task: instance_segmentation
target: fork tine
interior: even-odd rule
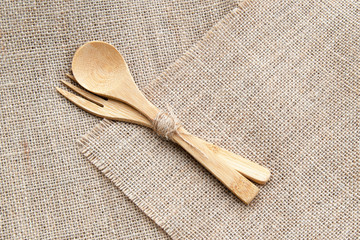
[[[60,88],[56,87],[56,90],[67,99],[73,103],[77,106],[90,113],[100,117],[108,117],[106,113],[103,109],[103,108],[96,104],[83,98],[69,92]]]
[[[63,80],[61,80],[62,83],[80,95],[89,100],[95,103],[101,105],[99,106],[104,106],[104,103],[107,101],[102,98],[95,95],[87,91],[75,86],[70,83]]]
[[[76,81],[75,77],[71,74],[69,73],[64,74],[69,78],[74,81]]]

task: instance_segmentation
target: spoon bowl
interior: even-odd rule
[[[99,93],[104,94],[109,91],[111,91],[110,85],[114,87],[121,85],[124,81],[119,81],[120,77],[127,82],[133,82],[132,78],[125,61],[121,55],[112,45],[101,42],[89,42],[78,49],[73,57],[72,67],[74,74],[77,80],[82,86],[96,90]]]
[[[111,98],[122,101],[132,106],[141,112],[151,120],[155,117],[159,110],[146,99],[140,91],[135,83],[127,65],[122,55],[117,50],[115,47],[107,43],[99,41],[93,41],[85,44],[78,49],[73,57],[72,66],[73,73],[79,84],[88,90],[99,95]]]

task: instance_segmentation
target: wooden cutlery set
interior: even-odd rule
[[[73,76],[69,75],[67,76],[80,84],[86,91],[62,80],[64,84],[82,97],[76,95],[59,88],[56,88],[63,96],[82,109],[94,115],[109,119],[133,123],[151,128],[159,135],[171,140],[179,145],[189,153],[240,199],[246,204],[250,203],[258,193],[259,189],[251,181],[261,184],[265,184],[270,179],[270,171],[256,163],[235,154],[203,140],[187,132],[171,111],[165,112],[159,109],[147,100],[138,88],[135,83],[124,59],[120,53],[111,45],[103,42],[87,42],[77,50],[73,58],[72,65]]]

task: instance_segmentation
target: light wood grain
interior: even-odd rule
[[[122,121],[136,124],[150,128],[152,128],[151,122],[144,116],[137,111],[137,110],[126,104],[115,100],[109,99],[106,100],[78,87],[77,87],[66,81],[62,81],[65,85],[87,99],[85,99],[59,88],[56,89],[66,98],[82,109],[94,115],[114,120]],[[242,157],[194,136],[192,136],[191,142],[196,142],[202,146],[197,148],[207,147],[209,151],[207,155],[214,155],[216,159],[220,159],[234,169],[238,171],[251,180],[260,184],[265,184],[268,180],[270,173],[266,174],[268,170],[256,163]],[[77,81],[73,76],[67,75],[70,79]]]
[[[259,191],[259,188],[257,187],[241,174],[233,168],[228,165],[226,161],[222,161],[214,151],[213,149],[208,147],[207,144],[204,144],[204,141],[186,132],[186,130],[180,127],[179,131],[182,136],[174,135],[174,141],[182,147],[189,153],[221,182],[234,194],[241,200],[246,204],[248,204],[255,198]],[[189,142],[193,145],[190,145],[186,142]],[[203,156],[205,153],[206,157]]]
[[[181,137],[175,134],[173,140],[185,149],[189,153],[193,156],[209,171],[215,176],[239,198],[248,205],[257,194],[259,189],[253,184],[234,169],[228,166],[225,161],[219,161],[219,160],[214,151],[214,147],[208,147],[208,145],[203,143],[202,140],[186,133],[184,129],[180,130]],[[88,112],[97,116],[104,117],[115,120],[124,121],[134,123],[151,128],[152,126],[148,119],[126,104],[112,100],[105,100],[83,90],[67,82],[63,81],[63,83],[74,91],[85,97],[85,99],[59,88],[56,89],[65,97],[76,105]],[[191,146],[186,142],[191,142]],[[205,157],[201,154],[206,154],[206,157]],[[130,107],[130,112],[128,111]]]
[[[87,43],[80,47],[76,52],[73,58],[72,65],[72,69],[74,76],[79,84],[86,89],[92,92],[102,96],[118,100],[126,103],[133,107],[146,116],[151,120],[155,118],[159,110],[146,99],[135,83],[126,63],[121,54],[111,45],[103,42],[96,41]]]
[[[124,102],[128,104],[136,109],[152,123],[159,111],[156,107],[147,100],[135,84],[125,61],[119,52],[112,46],[103,42],[89,42],[78,49],[73,57],[72,69],[75,77],[81,86],[92,92],[105,97]],[[173,139],[196,159],[240,199],[247,204],[256,196],[259,191],[257,187],[235,170],[237,170],[241,172],[250,179],[256,182],[263,184],[269,179],[270,175],[269,170],[259,165],[227,151],[205,141],[186,133],[185,129],[182,129],[183,134],[180,136],[174,135]]]

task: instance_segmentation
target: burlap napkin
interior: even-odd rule
[[[125,56],[138,85],[142,88],[162,72],[166,67],[203,36],[215,23],[236,6],[234,1],[220,0],[198,1],[148,1],[144,0],[128,1],[1,1],[0,28],[1,32],[0,47],[1,57],[0,74],[1,118],[0,155],[0,239],[73,239],[78,238],[95,239],[161,239],[169,237],[161,229],[129,200],[121,191],[78,152],[76,139],[100,120],[71,104],[56,92],[54,86],[60,86],[60,80],[70,68],[72,57],[76,49],[85,42],[93,40],[102,40],[114,44]]]
[[[182,57],[173,64],[158,78],[143,90],[150,101],[162,109],[169,104],[189,131],[236,153],[253,160],[271,169],[273,176],[270,182],[260,189],[260,193],[250,206],[245,206],[217,180],[181,148],[156,136],[151,130],[129,124],[104,120],[93,130],[81,139],[82,152],[137,205],[171,236],[176,239],[357,239],[360,233],[359,146],[360,135],[359,66],[360,57],[359,40],[360,35],[359,6],[354,3],[338,4],[333,1],[254,1],[242,8],[234,10],[222,20]]]

